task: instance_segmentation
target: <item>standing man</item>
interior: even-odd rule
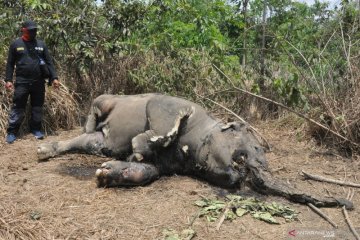
[[[44,42],[36,39],[37,29],[36,22],[28,20],[23,23],[21,28],[22,36],[12,42],[10,46],[7,60],[5,86],[7,90],[12,90],[15,85],[13,100],[13,105],[9,117],[9,122],[7,132],[6,142],[10,144],[16,140],[16,135],[25,116],[25,110],[28,98],[30,95],[31,111],[31,116],[29,124],[31,132],[37,139],[43,139],[44,135],[41,131],[41,125],[43,114],[43,107],[45,96],[45,78],[49,76],[49,84],[58,89],[60,84],[51,58]],[[14,68],[16,76],[15,83],[13,84],[13,78]],[[40,68],[41,65],[47,68]]]

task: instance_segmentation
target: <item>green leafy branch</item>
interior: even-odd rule
[[[291,208],[287,206],[282,205],[275,202],[270,203],[259,200],[255,198],[245,198],[241,196],[237,195],[227,195],[225,200],[217,200],[204,198],[195,202],[195,205],[202,208],[200,212],[200,217],[204,217],[210,222],[214,222],[220,217],[222,213],[226,213],[225,218],[227,220],[233,220],[238,217],[241,217],[249,213],[253,217],[260,220],[270,223],[275,224],[280,224],[274,217],[279,217],[283,218],[287,221],[297,220],[298,212]],[[231,211],[225,211],[227,207]]]

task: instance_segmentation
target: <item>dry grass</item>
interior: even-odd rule
[[[78,125],[79,125],[80,121],[81,112],[78,105],[77,101],[74,99],[75,93],[70,91],[67,87],[63,85],[58,89],[48,88],[47,90],[44,108],[44,117],[43,130],[49,133],[52,133],[60,129],[68,130],[73,128]]]
[[[0,239],[22,239],[26,240],[55,239],[163,239],[163,230],[170,228],[178,232],[189,227],[193,220],[191,227],[197,233],[194,239],[285,239],[288,231],[294,229],[299,230],[303,229],[325,231],[333,230],[329,224],[303,205],[289,203],[285,199],[258,195],[251,191],[246,193],[260,197],[264,200],[280,202],[300,211],[299,217],[301,221],[276,225],[271,225],[247,216],[232,221],[224,221],[219,231],[215,230],[218,222],[210,223],[203,218],[196,217],[200,209],[193,205],[195,201],[205,197],[214,198],[227,192],[189,177],[179,176],[165,177],[147,186],[131,188],[98,189],[94,180],[95,169],[109,159],[78,154],[71,154],[58,157],[47,162],[38,163],[36,157],[36,140],[30,135],[26,135],[11,145],[6,145],[0,140],[0,147],[7,150],[0,152],[0,221]],[[316,147],[314,143],[296,138],[294,128],[286,128],[286,121],[296,121],[289,119],[281,123],[275,121],[268,123],[262,122],[257,126],[260,130],[273,145],[275,150],[267,155],[271,169],[281,169],[274,173],[277,177],[289,182],[304,190],[324,196],[328,195],[343,197],[347,196],[348,188],[324,183],[306,181],[297,173],[302,169],[315,174],[324,175],[331,174],[332,178],[354,181],[359,178],[359,162],[331,155],[322,155],[323,149]],[[321,209],[339,225],[339,229],[345,233],[347,237],[336,239],[351,239],[351,235],[339,208]],[[50,136],[44,141],[64,140],[79,135],[81,128],[74,131],[60,132],[59,136]],[[359,201],[357,189],[354,199],[355,210],[348,213],[355,227],[359,227],[358,210]]]
[[[359,81],[352,81],[348,79],[343,79],[344,84],[343,94],[334,92],[335,93],[328,93],[324,95],[322,104],[314,102],[316,107],[312,109],[311,114],[314,119],[360,146],[360,85]],[[309,126],[309,135],[313,136],[321,142],[337,149],[342,150],[349,154],[352,154],[360,151],[360,148],[351,143],[338,138],[337,138],[325,130],[315,126]],[[357,72],[353,72],[356,76],[350,79],[360,79],[360,71]],[[321,107],[321,105],[326,106],[326,109]]]
[[[27,208],[24,204],[19,203],[11,201],[11,202],[7,201],[3,201],[0,207],[0,220],[1,224],[0,231],[0,238],[9,240],[22,239],[26,240],[27,239],[47,239],[43,237],[38,238],[37,236],[41,236],[44,231],[44,227],[36,221],[33,220],[28,216],[32,214],[36,219],[36,212],[31,212],[32,210]],[[24,214],[16,215],[19,213],[23,213]],[[13,217],[17,215],[16,219]]]
[[[76,62],[68,65],[69,71],[62,69],[62,76],[66,85],[77,93],[76,99],[80,106],[87,109],[91,103],[93,99],[102,94],[128,94],[136,92],[142,92],[138,88],[133,82],[128,80],[128,72],[140,65],[141,57],[134,55],[135,56],[117,57],[110,57],[101,61],[96,61],[89,66],[87,70],[79,71],[81,70],[73,71],[79,67]]]
[[[63,85],[58,90],[48,87],[46,93],[44,108],[44,115],[43,128],[45,132],[49,133],[53,133],[57,130],[62,129],[67,130],[71,129],[75,126],[79,125],[80,111],[77,102],[74,98],[75,94]],[[0,136],[4,137],[6,135],[6,131],[8,124],[8,115],[9,115],[12,103],[12,98],[13,92],[6,91],[4,88],[1,88],[0,93]],[[20,135],[26,134],[28,131],[28,126],[26,123],[28,122],[30,115],[30,103],[28,103],[26,116],[23,124],[19,132]]]
[[[10,104],[12,100],[12,94],[11,94],[7,91],[5,89],[2,85],[0,88],[0,134],[1,136],[5,136],[7,127],[8,125],[8,115],[10,111]]]

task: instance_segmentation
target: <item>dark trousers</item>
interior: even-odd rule
[[[9,117],[9,123],[7,133],[17,133],[23,120],[24,120],[26,107],[29,96],[30,96],[31,110],[31,117],[29,122],[30,130],[33,131],[37,130],[41,130],[41,125],[43,113],[43,107],[45,95],[45,84],[43,80],[39,80],[32,83],[15,83],[15,90],[13,98],[13,105]]]

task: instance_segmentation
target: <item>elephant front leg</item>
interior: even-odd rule
[[[172,119],[171,124],[167,123],[160,124],[158,123],[154,125],[150,118],[148,119],[151,130],[148,130],[143,133],[139,134],[132,139],[132,144],[133,154],[129,156],[127,160],[130,161],[136,160],[141,161],[145,159],[150,159],[153,155],[154,152],[160,149],[165,148],[171,145],[177,138],[181,127],[184,122],[190,117],[194,110],[193,108],[185,108],[179,110],[178,114],[174,116],[174,119]],[[159,129],[156,133],[153,129]],[[171,126],[171,128],[168,127]]]
[[[38,146],[37,152],[39,160],[44,160],[60,155],[71,152],[77,152],[98,155],[104,155],[106,148],[104,144],[104,137],[102,132],[97,132],[89,134],[86,133],[67,141],[52,142],[48,143],[43,143]]]
[[[153,151],[151,147],[150,139],[157,134],[152,130],[148,130],[143,133],[139,134],[132,139],[132,148],[133,152],[127,159],[127,161],[131,161],[130,162],[134,160],[141,161],[145,159],[149,159],[153,156]]]
[[[114,161],[110,161],[103,164],[100,169],[96,170],[97,182],[98,187],[106,187],[129,186],[136,186],[143,185],[149,183],[153,181],[159,177],[159,173],[158,169],[154,166],[150,164],[132,162]]]

